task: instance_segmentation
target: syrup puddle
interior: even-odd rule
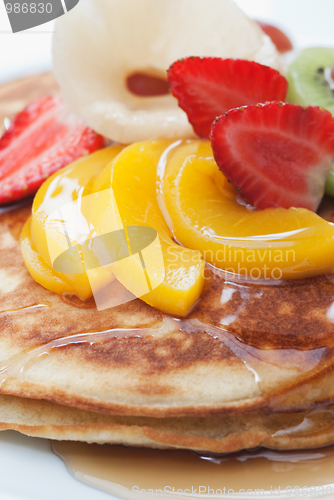
[[[224,456],[201,456],[189,451],[144,449],[119,446],[91,444],[64,441],[52,443],[53,451],[64,461],[70,473],[78,480],[93,487],[126,500],[143,500],[166,497],[181,498],[268,498],[321,497],[334,498],[334,446],[319,449],[283,452],[264,449],[253,451],[246,451]]]

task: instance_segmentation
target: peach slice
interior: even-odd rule
[[[34,279],[46,288],[59,293],[66,291],[76,293],[83,301],[92,295],[91,286],[80,249],[77,245],[88,238],[91,230],[83,212],[85,207],[81,200],[88,198],[90,191],[90,181],[122,150],[122,146],[112,146],[82,158],[62,169],[49,178],[41,187],[37,193],[33,203],[31,220],[28,221],[22,235],[21,243],[22,251],[28,270]],[[60,254],[66,251],[71,247],[71,264],[74,272],[58,272],[53,267],[53,259],[51,254]],[[50,215],[63,208],[64,221],[67,225],[70,237],[66,239],[57,221],[50,221]],[[72,207],[79,207],[78,216],[73,221],[73,213],[68,209]],[[77,233],[79,241],[72,235]]]
[[[220,171],[214,160],[210,143],[202,141],[185,141],[181,146],[174,150],[168,161],[163,186],[165,204],[172,222],[175,237],[185,247],[200,251],[204,260],[220,268],[256,279],[260,278],[283,279],[300,278],[332,272],[334,268],[334,226],[308,210],[299,208],[292,208],[288,210],[281,208],[258,210],[246,205],[239,196],[237,192]]]
[[[39,254],[33,244],[31,237],[31,216],[24,225],[21,235],[21,249],[25,264],[29,272],[36,282],[48,289],[60,295],[65,292],[75,293],[71,285],[70,282],[54,273],[53,269],[48,266]]]
[[[143,227],[154,229],[159,236],[160,250],[146,257],[145,264],[150,283],[148,292],[141,295],[140,290],[145,290],[145,280],[143,274],[143,263],[140,258],[124,259],[112,265],[112,271],[120,282],[131,292],[149,304],[165,312],[180,316],[187,315],[200,296],[204,282],[204,263],[198,251],[181,247],[173,241],[173,235],[165,220],[157,199],[157,169],[168,160],[168,153],[180,142],[174,143],[170,140],[159,139],[130,145],[121,152],[97,177],[92,186],[92,191],[97,197],[92,203],[89,219],[99,234],[106,234],[118,228]],[[163,266],[159,265],[159,254],[163,256]]]

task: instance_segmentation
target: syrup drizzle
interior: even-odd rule
[[[276,355],[281,351],[275,348],[275,352],[268,350],[255,348],[242,342],[226,329],[202,323],[199,319],[192,319],[185,322],[194,333],[206,333],[214,338],[218,339],[231,349],[236,356],[243,361],[245,365],[254,375],[256,382],[261,382],[261,364],[268,364],[280,368],[275,361]],[[304,373],[305,369],[301,368],[307,364],[309,370],[315,368],[323,356],[327,348],[324,347],[313,350],[312,354],[316,351],[318,355],[313,361],[309,358],[310,351],[302,351],[291,349],[284,349],[285,353],[293,352],[295,367],[296,370]],[[296,362],[298,358],[299,363]],[[182,325],[180,329],[182,330]]]
[[[140,338],[149,337],[153,337],[157,334],[167,334],[173,331],[173,322],[166,318],[160,328],[117,329],[110,329],[105,331],[97,332],[81,333],[55,339],[45,344],[11,357],[0,367],[0,387],[5,382],[8,377],[19,377],[28,367],[35,363],[44,356],[51,354],[54,349],[60,348],[65,346],[83,344],[102,344],[113,339]]]
[[[27,368],[38,362],[44,356],[50,355],[54,350],[71,345],[87,344],[92,345],[105,343],[113,339],[144,338],[151,338],[165,336],[177,331],[188,334],[207,334],[223,343],[232,351],[237,358],[241,360],[246,368],[253,375],[255,384],[258,388],[258,395],[265,394],[265,377],[269,366],[281,374],[280,357],[280,349],[271,350],[261,349],[245,344],[225,328],[203,323],[199,318],[179,319],[165,316],[161,327],[155,328],[150,327],[130,329],[123,328],[110,329],[103,331],[74,334],[55,339],[47,343],[15,355],[7,359],[0,368],[0,386],[10,377],[19,378]],[[312,350],[284,349],[286,362],[283,368],[286,378],[313,370],[322,359],[327,348],[323,347]],[[46,306],[44,303],[23,308],[23,312],[34,312]],[[287,356],[291,355],[292,360],[289,364]],[[21,310],[5,312],[15,314]]]
[[[43,303],[39,304],[35,304],[15,309],[11,309],[2,311],[0,311],[0,316],[7,315],[19,314],[34,313],[46,307],[50,307],[50,305],[48,304]]]

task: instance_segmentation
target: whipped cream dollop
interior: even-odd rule
[[[177,59],[191,55],[249,59],[280,70],[283,66],[280,57],[269,37],[264,34],[256,22],[248,18],[232,0],[154,0],[80,0],[79,4],[66,15],[57,20],[53,45],[54,71],[66,104],[83,118],[86,124],[113,141],[127,143],[160,137],[173,138],[193,137],[194,133],[185,113],[179,108],[176,99],[171,95],[141,97],[130,92],[126,84],[128,76],[136,72],[140,72],[166,78],[166,70]]]

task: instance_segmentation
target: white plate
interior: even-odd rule
[[[0,432],[0,500],[105,500],[113,498],[105,493],[91,488],[75,480],[68,472],[62,461],[52,453],[49,441],[27,437],[11,431]],[[249,15],[263,20],[271,20],[285,28],[297,46],[314,45],[325,45],[334,46],[334,0],[236,0]],[[53,23],[37,30],[14,35],[10,33],[3,2],[0,1],[0,82],[15,77],[50,67],[51,61],[50,52]]]
[[[64,464],[51,450],[51,443],[47,440],[27,437],[13,431],[0,432],[0,500],[111,500],[112,496],[87,486],[75,480],[69,473]]]

